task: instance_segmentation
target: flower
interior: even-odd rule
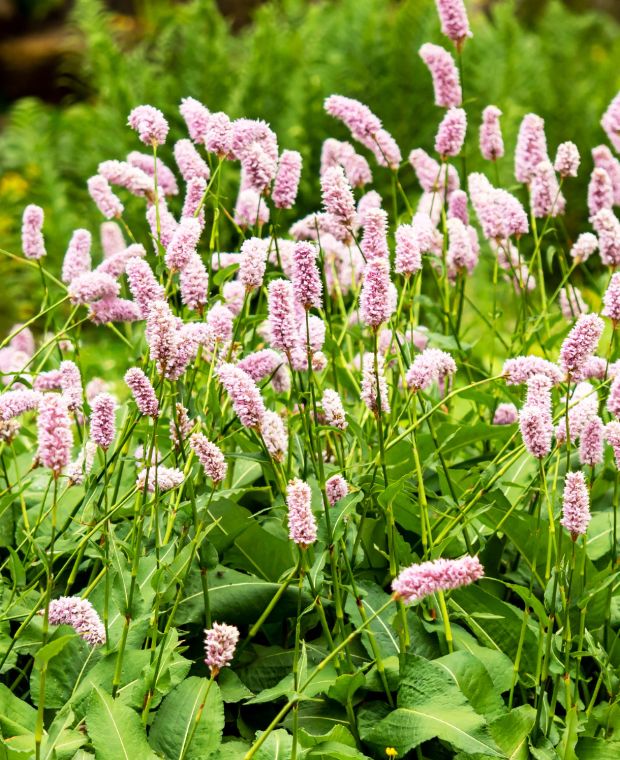
[[[520,428],[524,444],[529,453],[536,458],[541,459],[549,453],[551,449],[553,430],[552,420],[548,410],[538,405],[526,405],[522,409],[519,415],[519,420]]]
[[[555,172],[551,164],[547,159],[538,164],[531,179],[531,203],[533,215],[537,218],[543,218],[548,216],[555,217],[564,213],[566,202],[564,197],[560,191]]]
[[[281,350],[288,354],[295,348],[298,342],[298,337],[294,307],[294,294],[292,282],[282,279],[270,281],[268,288],[268,313],[269,335],[270,344],[274,349]]]
[[[245,287],[246,291],[251,291],[260,288],[263,282],[266,267],[267,255],[267,242],[257,237],[252,237],[244,241],[241,247],[241,256],[239,266],[238,279]]]
[[[207,181],[201,177],[194,177],[187,182],[187,187],[182,210],[181,217],[193,217],[198,220],[202,229],[204,229],[205,219],[205,212],[203,204],[203,200],[207,187]]]
[[[576,541],[579,535],[584,535],[591,518],[589,506],[589,494],[583,471],[566,473],[563,495],[562,516],[560,524],[570,532],[572,540]]]
[[[52,470],[53,476],[57,478],[70,461],[73,438],[67,402],[63,396],[52,394],[43,394],[39,404],[39,411],[37,423],[38,439],[38,447],[37,458],[42,465]]]
[[[482,117],[482,121],[479,134],[479,143],[482,156],[487,160],[495,161],[504,155],[504,146],[499,119],[502,114],[501,110],[493,105],[489,105],[483,110]]]
[[[448,202],[448,219],[459,219],[465,226],[469,226],[468,200],[466,192],[462,190],[454,190],[450,195]]]
[[[186,183],[193,179],[200,178],[208,182],[210,175],[210,171],[209,167],[189,139],[181,139],[176,142],[174,146],[174,154],[176,163]]]
[[[229,395],[235,411],[242,425],[251,428],[259,428],[265,411],[264,404],[260,392],[255,383],[249,375],[241,369],[230,363],[222,363],[216,372],[217,376]]]
[[[191,310],[201,309],[207,303],[208,297],[208,273],[199,254],[193,251],[185,267],[181,272],[179,277],[180,285],[181,298],[184,304]]]
[[[205,663],[209,668],[213,677],[216,677],[221,669],[229,665],[234,656],[236,646],[239,640],[240,634],[238,629],[234,626],[215,622],[210,629],[205,630]]]
[[[572,177],[576,177],[580,163],[580,155],[577,147],[573,142],[567,141],[560,144],[558,147],[554,164],[555,171],[563,178]]]
[[[419,54],[431,73],[433,83],[436,106],[449,108],[460,106],[462,101],[462,94],[458,70],[452,57],[443,47],[426,42],[419,50]]]
[[[290,208],[294,205],[297,195],[301,173],[302,163],[302,159],[301,154],[296,151],[284,150],[281,155],[274,183],[272,197],[276,208]]]
[[[607,289],[603,297],[603,301],[604,307],[601,314],[611,319],[615,328],[620,321],[620,273],[613,273]]]
[[[91,236],[90,232],[84,229],[76,229],[73,234],[63,261],[62,273],[61,277],[64,283],[70,283],[73,278],[91,269],[91,258],[90,254],[91,242]]]
[[[145,144],[155,146],[164,144],[169,130],[169,126],[161,111],[149,105],[142,105],[133,109],[130,113],[128,119],[128,125],[138,132],[141,141]]]
[[[340,166],[335,166],[328,169],[321,177],[321,185],[323,205],[327,213],[333,217],[339,225],[345,228],[345,232],[351,229],[355,223],[356,211],[354,198],[349,184],[343,170]]]
[[[608,423],[605,427],[605,438],[609,445],[612,447],[617,469],[620,468],[620,421],[615,420]]]
[[[73,304],[78,305],[89,304],[97,300],[104,298],[111,298],[119,295],[120,290],[120,286],[116,279],[105,272],[93,271],[91,272],[85,272],[73,278],[68,287],[68,294]]]
[[[418,272],[422,269],[422,255],[418,231],[413,225],[403,224],[397,227],[395,235],[396,241],[395,271],[409,276]]]
[[[209,120],[208,130],[206,130],[204,142],[207,151],[214,153],[220,158],[230,157],[232,149],[233,133],[233,129],[231,121],[227,114],[220,112],[212,113]]]
[[[331,95],[325,101],[324,106],[327,113],[344,123],[349,129],[354,138],[370,149],[373,144],[372,139],[382,128],[381,120],[366,106],[357,100],[339,95]]]
[[[293,255],[293,269],[292,276],[294,296],[297,302],[307,310],[313,307],[320,309],[322,305],[322,283],[316,260],[318,253],[316,248],[312,243],[301,241],[295,244]]]
[[[361,187],[372,181],[372,173],[368,163],[364,157],[358,154],[350,143],[329,138],[322,143],[320,174],[321,176],[330,168],[338,165],[342,167],[348,181],[352,187]]]
[[[153,387],[150,381],[144,372],[139,368],[135,367],[128,370],[123,378],[131,391],[137,406],[141,414],[155,418],[159,415],[159,404]]]
[[[457,370],[456,364],[450,354],[439,349],[431,348],[427,348],[420,354],[416,356],[406,375],[406,383],[414,392],[426,389],[434,382],[441,380],[447,376],[454,374]]]
[[[389,259],[389,252],[387,240],[387,212],[381,208],[368,209],[365,213],[363,224],[364,231],[360,247],[364,256],[367,261],[371,259],[380,258]]]
[[[182,99],[179,110],[188,128],[188,131],[193,142],[198,143],[204,142],[206,134],[210,124],[211,115],[208,109],[199,101],[191,97]]]
[[[467,123],[466,112],[461,108],[453,108],[448,110],[439,126],[435,139],[435,149],[442,159],[457,156],[461,151],[465,138]]]
[[[598,235],[598,246],[600,250],[600,255],[602,263],[608,266],[615,267],[620,266],[620,223],[614,213],[610,208],[603,208],[590,220]]]
[[[615,150],[620,153],[620,91],[610,103],[601,120],[601,124]]]
[[[560,351],[560,367],[569,375],[574,375],[597,348],[604,326],[603,320],[597,314],[587,314],[580,316],[576,324],[562,344]]]
[[[42,399],[42,394],[38,390],[32,390],[25,388],[4,392],[0,397],[0,420],[7,421],[29,411],[37,409]]]
[[[153,156],[136,151],[132,151],[127,156],[127,162],[131,165],[139,169],[153,179],[152,185],[154,188],[155,170],[155,164],[157,168],[157,183],[158,191],[165,196],[172,195],[177,195],[179,191],[176,179],[173,173],[167,165],[159,158],[154,161]]]
[[[100,234],[101,244],[103,251],[104,259],[125,249],[126,245],[122,232],[118,224],[112,221],[107,221],[100,224]]]
[[[606,171],[611,181],[613,192],[614,205],[620,205],[620,161],[614,157],[609,149],[606,145],[599,145],[591,150],[595,167],[603,169]]]
[[[579,290],[573,286],[561,289],[559,295],[560,309],[565,319],[571,323],[578,315],[588,313],[588,306],[584,301]]]
[[[473,583],[483,577],[485,571],[478,558],[467,555],[459,559],[446,559],[442,558],[413,565],[403,570],[392,583],[392,588],[395,598],[400,599],[406,604],[410,604],[437,592],[450,590]]]
[[[128,261],[133,258],[146,258],[146,251],[142,245],[138,244],[132,244],[126,248],[105,258],[101,264],[96,268],[95,272],[102,272],[108,274],[117,280],[126,270],[126,266]]]
[[[147,317],[153,303],[165,300],[165,292],[163,286],[158,283],[149,264],[145,261],[139,258],[133,258],[126,263],[125,268],[128,280],[129,288],[139,308],[143,318]]]
[[[166,467],[160,465],[156,466],[151,466],[140,471],[136,481],[136,487],[139,491],[143,492],[146,488],[149,493],[153,493],[157,490],[162,493],[172,490],[180,486],[184,480],[184,473],[179,469]]]
[[[382,323],[389,321],[395,307],[390,298],[390,291],[389,260],[385,258],[369,259],[364,272],[364,278],[359,298],[360,314],[362,321],[376,331]]]
[[[302,550],[313,544],[317,537],[317,525],[311,507],[311,490],[308,484],[299,479],[293,479],[288,483],[286,491],[286,500],[288,512],[289,538],[299,545]]]
[[[170,244],[176,231],[179,226],[175,218],[169,210],[166,204],[165,198],[160,197],[158,205],[154,204],[149,207],[147,211],[146,216],[150,229],[156,252],[158,253],[158,243],[167,248]]]
[[[607,403],[607,408],[615,417],[620,417],[620,374],[615,376],[610,387]]]
[[[232,339],[233,335],[233,314],[227,307],[221,304],[214,304],[208,312],[206,318],[209,337],[214,341],[223,344]]]
[[[99,616],[89,601],[78,597],[61,597],[50,601],[48,611],[48,620],[51,625],[70,625],[82,639],[92,646],[103,644],[106,640],[105,628]],[[43,615],[43,609],[38,613]]]
[[[240,190],[236,203],[234,213],[234,220],[239,226],[243,228],[266,224],[269,220],[269,209],[259,193],[253,187]]]
[[[611,209],[614,203],[614,199],[613,188],[610,177],[606,170],[602,168],[595,168],[592,173],[588,187],[588,206],[590,218],[594,218],[601,209]]]
[[[29,204],[24,210],[22,220],[22,228],[21,232],[22,244],[22,249],[25,257],[32,260],[38,260],[46,255],[45,244],[42,232],[44,217],[43,209],[33,204]]]
[[[60,387],[63,393],[63,396],[66,401],[70,411],[81,409],[83,400],[83,389],[80,371],[76,364],[70,360],[64,360],[60,365]]]
[[[147,316],[145,336],[149,349],[151,359],[157,363],[159,371],[163,372],[168,366],[173,364],[178,348],[178,332],[182,321],[174,315],[166,301],[157,301],[152,304]]]
[[[288,450],[288,442],[286,430],[282,419],[280,415],[270,410],[266,410],[262,419],[260,432],[268,452],[276,460],[282,462]]]
[[[95,443],[91,441],[87,441],[84,446],[80,451],[77,458],[68,465],[66,472],[70,484],[75,485],[79,485],[83,484],[85,477],[90,474],[94,461],[97,448]]]
[[[226,303],[227,307],[234,316],[238,315],[241,311],[243,306],[245,295],[245,289],[242,283],[237,280],[230,280],[223,285],[222,290],[222,295]]]
[[[590,256],[598,247],[598,239],[594,234],[587,232],[580,234],[570,251],[570,254],[577,264],[586,261]]]
[[[348,425],[345,415],[345,411],[339,394],[335,390],[329,389],[325,389],[323,393],[321,404],[322,406],[326,424],[344,431]]]
[[[224,480],[227,470],[227,464],[224,455],[217,445],[208,440],[206,436],[200,433],[194,433],[190,438],[190,445],[204,469],[207,476],[210,477],[215,485]]]
[[[327,497],[331,507],[334,506],[338,501],[342,499],[348,494],[349,490],[347,482],[343,476],[338,474],[329,478],[325,483]]]
[[[502,403],[497,406],[494,415],[493,424],[498,425],[510,425],[516,423],[518,420],[518,411],[516,407],[513,403]]]
[[[107,219],[120,218],[124,210],[124,206],[118,198],[112,191],[108,182],[105,178],[99,175],[95,175],[87,181],[88,192],[100,211]]]
[[[467,228],[459,218],[449,218],[447,221],[447,228],[449,239],[449,243],[446,255],[446,262],[450,279],[454,280],[457,274],[465,272],[471,275],[478,261],[478,251],[472,247],[472,239],[469,230],[473,228]]]
[[[384,371],[384,357],[380,354],[377,355],[377,363],[379,386],[377,390],[377,377],[375,373],[374,358],[374,354],[370,353],[365,353],[362,358],[362,375],[361,398],[371,412],[378,414],[379,405],[378,392],[380,396],[381,410],[386,413],[390,413],[390,406],[388,398],[388,389]]]
[[[147,174],[139,168],[123,161],[109,160],[100,163],[98,166],[98,174],[106,179],[108,183],[122,187],[128,190],[134,195],[144,197],[152,197],[154,186],[153,179]]]
[[[529,184],[533,178],[537,167],[543,161],[548,161],[546,137],[544,130],[544,120],[536,114],[530,113],[525,115],[520,125],[515,154],[515,176],[518,182]]]
[[[166,266],[172,271],[181,271],[188,265],[193,253],[196,253],[196,249],[202,231],[200,223],[195,217],[182,217],[178,225],[166,250],[165,259]]]
[[[109,394],[104,392],[97,395],[91,405],[92,410],[90,420],[90,434],[93,441],[106,451],[113,442],[115,435],[115,416],[117,405],[114,397]]]
[[[580,443],[579,456],[581,464],[593,467],[603,461],[604,424],[598,415],[595,415],[585,423],[580,434]]]

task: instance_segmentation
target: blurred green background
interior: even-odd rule
[[[128,112],[138,103],[154,104],[166,113],[173,130],[161,157],[172,165],[172,142],[185,134],[177,108],[181,98],[192,95],[212,109],[267,120],[277,132],[282,148],[295,148],[305,156],[300,199],[290,221],[319,206],[318,168],[322,140],[331,135],[347,140],[345,129],[322,112],[322,100],[333,91],[363,100],[380,116],[406,156],[413,147],[431,148],[441,110],[433,105],[431,78],[416,52],[425,40],[449,46],[440,33],[433,0],[341,0],[329,2],[299,0],[259,3],[194,0],[184,2],[132,0],[105,3],[100,0],[0,0],[0,248],[18,253],[21,210],[29,202],[39,203],[46,212],[45,232],[51,268],[58,269],[73,228],[84,225],[94,230],[102,219],[85,191],[85,182],[102,159],[119,158],[140,147],[135,134],[125,126]],[[585,197],[593,146],[606,141],[598,120],[620,85],[620,6],[618,0],[492,2],[466,0],[475,37],[465,45],[464,84],[469,121],[468,170],[482,168],[477,149],[477,127],[483,106],[494,102],[504,111],[503,126],[508,155],[499,166],[503,185],[512,185],[512,153],[521,116],[532,109],[545,118],[551,154],[563,139],[576,142],[584,157],[579,179],[568,185],[567,231],[572,238],[586,226]],[[39,279],[2,255],[0,269],[5,297],[0,302],[0,330],[36,312]],[[130,225],[144,229],[142,204],[127,203]],[[402,169],[401,182],[413,199],[419,190],[411,169]],[[375,168],[376,189],[389,188],[388,172]],[[235,171],[229,171],[227,190],[232,206],[235,194]]]

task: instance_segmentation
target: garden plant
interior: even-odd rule
[[[101,156],[96,173],[83,179],[101,222],[73,230],[61,253],[48,250],[46,213],[34,202],[23,209],[20,250],[1,252],[14,266],[29,268],[41,303],[34,317],[13,327],[0,346],[0,758],[226,760],[410,758],[606,760],[619,757],[620,584],[617,559],[620,444],[620,240],[620,92],[600,115],[600,140],[581,156],[567,122],[565,138],[552,146],[536,113],[523,116],[514,146],[503,138],[501,103],[473,107],[467,97],[467,55],[475,42],[462,0],[436,0],[442,35],[418,49],[434,91],[434,152],[409,144],[406,156],[377,114],[349,95],[331,94],[323,104],[334,131],[322,136],[318,173],[307,176],[302,157],[262,119],[233,118],[188,95],[175,107],[187,134],[171,140],[169,103],[137,104],[117,117],[134,143],[129,153]],[[321,207],[308,214],[295,209],[301,179],[320,193]],[[584,221],[574,237],[565,225],[572,185],[586,174],[574,217]],[[140,225],[124,208],[140,209]]]

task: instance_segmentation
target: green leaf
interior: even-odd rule
[[[529,705],[523,705],[501,716],[491,723],[490,731],[497,744],[511,760],[529,760],[528,737],[535,723],[536,713],[535,709]]]
[[[477,713],[455,683],[453,676],[437,663],[428,661],[415,655],[407,655],[404,662],[398,699],[398,707],[377,724],[367,726],[362,737],[379,752],[392,745],[402,755],[423,742],[436,737],[448,742],[458,749],[471,753],[485,754],[492,757],[503,757],[489,733],[486,719]]]
[[[33,732],[35,727],[37,712],[34,708],[13,694],[4,684],[0,684],[0,729],[1,733],[5,738],[16,735],[28,734]]]
[[[222,697],[217,683],[206,678],[190,677],[177,686],[164,700],[156,715],[149,736],[150,746],[169,760],[201,760],[217,750],[220,745],[224,726],[224,713]]]
[[[579,760],[617,760],[620,756],[620,742],[614,741],[607,741],[601,738],[583,737],[578,741],[575,753]]]
[[[465,696],[476,711],[490,720],[505,712],[505,706],[499,692],[495,690],[493,682],[482,662],[473,655],[467,652],[461,651],[452,653],[433,661],[433,664],[443,667],[453,680],[455,684]]]
[[[277,729],[271,733],[255,755],[256,760],[289,760],[291,755],[292,741],[292,737],[285,729]],[[258,732],[257,739],[261,736],[262,732]]]
[[[97,760],[149,760],[155,757],[148,744],[144,728],[137,713],[95,686],[86,716],[86,725],[88,733],[95,749]]]
[[[369,624],[368,629],[374,636],[381,654],[383,658],[401,654],[397,634],[392,622],[395,614],[395,607],[391,606]],[[378,584],[368,581],[359,581],[357,585],[366,617],[369,618],[386,603],[389,597]],[[357,628],[363,621],[355,599],[352,595],[348,595],[346,603],[346,610]],[[374,658],[374,656],[367,632],[362,634],[361,639],[364,646],[370,657]]]
[[[220,673],[218,677],[218,683],[224,703],[236,703],[254,695],[245,685],[234,671],[229,668],[225,668]]]
[[[35,664],[40,668],[44,663],[48,663],[54,657],[61,652],[70,641],[76,638],[75,632],[71,634],[64,635],[51,641],[40,649],[35,656]]]

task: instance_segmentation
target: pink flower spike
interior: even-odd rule
[[[234,626],[215,622],[211,629],[205,630],[205,663],[209,668],[214,679],[222,668],[228,666],[233,659],[236,646],[239,640],[240,634],[238,629]]]
[[[115,416],[117,407],[116,400],[108,393],[103,392],[97,395],[91,405],[92,410],[90,420],[90,434],[93,441],[104,450],[108,449],[114,440],[115,434]]]
[[[317,535],[317,525],[311,507],[311,489],[306,483],[299,479],[292,479],[287,486],[287,496],[286,500],[288,512],[289,538],[297,544],[302,550],[306,549],[316,541]]]
[[[155,391],[150,381],[144,372],[139,368],[135,367],[128,370],[123,378],[131,391],[137,406],[141,414],[155,418],[159,415],[159,405]]]
[[[614,273],[611,279],[608,287],[604,295],[603,300],[604,308],[601,314],[611,319],[615,329],[620,321],[620,273]]]
[[[332,507],[339,501],[347,496],[349,489],[347,482],[343,476],[338,474],[329,478],[325,483],[328,501]]]
[[[90,253],[91,243],[91,235],[89,231],[84,229],[76,229],[73,234],[63,261],[62,274],[61,276],[64,283],[69,283],[77,276],[91,270],[91,257]]]
[[[457,369],[455,362],[450,354],[439,349],[427,348],[420,354],[416,356],[406,375],[406,380],[407,386],[415,392],[429,388],[433,382],[437,382],[456,373]]]
[[[435,139],[435,151],[444,159],[457,156],[461,151],[465,139],[467,124],[466,112],[461,108],[451,108],[446,114],[439,126]]]
[[[130,127],[137,131],[141,141],[146,144],[151,146],[155,146],[164,144],[169,130],[169,126],[161,111],[149,105],[142,105],[133,109],[129,115],[128,119],[128,123]]]
[[[155,493],[156,490],[162,493],[178,488],[184,481],[184,474],[180,469],[167,467],[159,465],[158,466],[142,469],[138,474],[136,482],[136,488],[142,492],[146,489],[149,493]]]
[[[201,309],[207,303],[208,297],[208,273],[204,265],[200,256],[195,252],[191,255],[186,267],[180,272],[180,289],[182,302],[191,310]]]
[[[462,94],[458,70],[452,57],[443,47],[426,42],[419,50],[419,54],[431,73],[433,83],[436,106],[448,108],[460,106],[462,101]]]
[[[585,261],[595,252],[598,247],[598,239],[594,234],[587,232],[580,234],[576,241],[571,248],[570,254],[577,264]]]
[[[67,403],[64,397],[56,394],[44,394],[39,404],[39,411],[37,423],[38,437],[38,447],[37,458],[40,463],[52,471],[54,478],[58,478],[62,471],[71,462],[71,450],[73,443],[73,436]]]
[[[592,173],[588,187],[588,204],[589,214],[591,218],[595,217],[598,212],[603,209],[612,209],[614,202],[614,196],[612,183],[609,175],[605,169],[601,168],[595,168]]]
[[[189,97],[182,99],[179,110],[187,126],[191,140],[195,143],[203,143],[210,123],[211,115],[208,109],[200,102],[193,98]]]
[[[46,255],[45,245],[42,230],[44,219],[44,212],[40,207],[30,203],[24,210],[22,220],[22,228],[21,232],[22,248],[25,257],[32,260],[39,260]]]
[[[269,455],[277,461],[282,462],[287,454],[288,448],[288,442],[286,430],[281,416],[275,412],[270,410],[266,410],[261,423],[261,434]]]
[[[195,178],[201,178],[208,182],[210,175],[210,171],[209,167],[189,139],[181,139],[176,142],[174,148],[174,154],[177,165],[186,183]]]
[[[302,166],[302,159],[301,154],[296,151],[284,150],[281,155],[274,183],[272,196],[276,208],[280,208],[289,209],[294,205],[297,195]]]
[[[395,272],[409,276],[418,272],[422,269],[422,253],[418,234],[415,228],[411,225],[404,224],[397,227],[395,235],[396,243]]]
[[[562,516],[560,523],[571,535],[572,540],[576,541],[579,535],[585,535],[589,523],[591,519],[590,508],[590,496],[583,472],[579,471],[566,473],[563,495]]]
[[[605,439],[612,448],[617,469],[620,469],[620,421],[615,420],[608,423],[605,427]]]
[[[614,377],[610,388],[606,406],[609,411],[616,417],[620,417],[620,373]]]
[[[109,220],[122,217],[124,206],[118,198],[112,191],[108,182],[105,178],[99,175],[95,175],[88,180],[87,184],[89,193],[91,197],[104,217]]]
[[[345,415],[345,411],[339,394],[335,390],[329,389],[324,389],[321,403],[326,424],[341,430],[345,430],[348,425]]]
[[[604,328],[604,321],[597,314],[587,314],[581,316],[561,346],[559,363],[562,369],[569,375],[573,375],[578,372],[589,357],[593,354],[597,347]]]
[[[332,95],[325,100],[324,105],[326,112],[346,125],[355,139],[368,147],[373,135],[377,134],[382,127],[381,121],[369,108],[357,100],[339,95]]]
[[[103,272],[86,272],[73,278],[68,288],[68,294],[72,303],[78,305],[89,304],[99,299],[117,297],[120,290],[120,286],[117,280],[110,275]]]
[[[513,403],[502,403],[497,406],[494,414],[493,421],[493,425],[510,425],[516,423],[518,420],[518,411],[516,407]]]
[[[241,257],[239,267],[238,278],[248,292],[258,289],[262,286],[266,268],[268,242],[256,237],[252,237],[244,241],[241,247]]]
[[[459,218],[451,218],[447,220],[447,227],[449,239],[449,243],[446,255],[446,261],[449,277],[453,282],[459,273],[466,273],[471,275],[478,261],[478,252],[472,248],[472,239],[469,230]]]
[[[620,91],[611,102],[601,120],[601,124],[615,150],[620,153]]]
[[[216,485],[223,481],[226,475],[227,469],[227,464],[223,454],[219,447],[210,441],[202,433],[194,433],[190,439],[190,445],[204,469],[205,473],[213,482]]]
[[[66,360],[60,363],[60,387],[67,404],[70,411],[78,410],[82,408],[83,400],[83,387],[79,367],[72,361]]]
[[[467,555],[459,559],[439,559],[412,565],[402,571],[392,583],[392,589],[395,597],[402,600],[406,605],[419,601],[423,598],[440,591],[447,591],[471,584],[484,576],[484,570],[478,558]]]
[[[125,267],[130,290],[141,312],[142,318],[146,318],[153,303],[164,300],[165,294],[163,286],[158,283],[149,264],[141,258],[133,258],[128,261]]]
[[[0,420],[5,422],[29,411],[37,409],[42,399],[42,394],[38,390],[32,390],[25,388],[4,392],[0,397]]]
[[[603,461],[604,426],[602,421],[598,415],[595,415],[585,423],[580,434],[580,443],[579,456],[581,464],[593,467]]]
[[[295,300],[306,310],[313,307],[320,309],[322,305],[322,282],[316,261],[318,252],[314,244],[301,241],[295,244],[293,255],[293,267],[292,278]]]
[[[48,612],[48,620],[51,625],[70,625],[79,636],[91,646],[100,645],[106,643],[106,634],[104,625],[96,611],[88,600],[77,597],[60,597],[50,601]],[[42,609],[39,614],[43,613]]]
[[[243,229],[257,225],[264,225],[269,221],[270,215],[269,208],[260,194],[255,189],[249,188],[240,190],[236,203],[234,213],[234,221]]]
[[[363,225],[364,232],[360,246],[366,260],[378,258],[389,259],[389,252],[387,238],[387,229],[388,225],[387,212],[381,208],[369,209],[365,214]]]
[[[562,194],[559,189],[559,185],[553,167],[549,161],[547,160],[541,162],[536,168],[531,183],[531,202],[533,215],[537,218],[544,218],[548,216],[555,217],[564,213],[566,202]]]
[[[381,412],[390,413],[390,408],[387,383],[385,378],[384,363],[384,357],[380,354],[377,355],[377,364],[379,385],[377,390],[377,377],[375,373],[374,360],[374,354],[366,352],[362,358],[362,373],[361,398],[367,407],[373,414],[377,415],[379,408],[379,400],[378,396],[380,395]]]
[[[183,217],[180,222],[166,250],[165,259],[166,266],[172,271],[182,271],[188,264],[193,253],[196,253],[196,249],[202,231],[200,223],[196,218],[190,217]]]
[[[537,166],[543,161],[548,161],[546,137],[544,130],[544,120],[536,114],[525,114],[520,126],[515,154],[515,176],[518,182],[529,184],[533,178]]]
[[[598,236],[598,246],[602,263],[613,268],[620,266],[620,222],[610,208],[603,208],[590,220]]]
[[[229,363],[223,363],[217,370],[216,374],[230,397],[235,411],[242,425],[249,428],[259,428],[265,411],[264,403],[259,390],[250,376],[241,369]]]
[[[467,194],[461,190],[455,190],[449,195],[448,206],[448,218],[455,218],[460,220],[466,227],[469,225],[468,202]]]
[[[580,163],[580,156],[578,148],[573,142],[568,141],[560,144],[558,147],[554,164],[555,171],[563,178],[572,177],[576,177]]]
[[[596,168],[604,169],[607,173],[611,181],[613,190],[614,205],[620,205],[620,161],[614,157],[609,149],[606,145],[601,145],[592,149],[591,153]]]
[[[553,433],[553,426],[551,416],[548,410],[536,405],[525,405],[522,409],[519,416],[520,429],[525,447],[531,455],[539,459],[543,458],[550,452],[551,448]]]
[[[326,212],[335,218],[339,224],[348,230],[354,226],[356,213],[354,197],[343,170],[339,165],[327,170],[321,178],[321,185],[323,202]]]
[[[173,173],[170,169],[161,159],[157,158],[157,180],[158,192],[164,196],[177,195],[179,191],[176,179]],[[127,162],[131,165],[138,168],[154,180],[155,174],[155,163],[152,155],[142,153],[138,151],[131,151],[127,157]]]
[[[233,128],[232,123],[228,115],[222,112],[211,113],[208,129],[206,130],[205,145],[207,151],[215,154],[221,159],[231,157],[233,137]]]
[[[378,258],[369,260],[364,271],[364,278],[359,298],[360,314],[362,321],[376,331],[380,325],[389,320],[394,310],[394,306],[390,300],[390,290],[389,259]]]
[[[504,144],[499,119],[502,114],[501,110],[493,105],[489,105],[483,110],[479,136],[479,143],[482,156],[487,160],[495,161],[504,156]]]
[[[297,347],[298,337],[294,306],[294,294],[292,282],[282,279],[270,281],[268,288],[268,308],[269,338],[271,346],[275,349],[289,354]]]

